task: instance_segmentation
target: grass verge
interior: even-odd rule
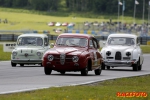
[[[0,44],[0,61],[4,61],[12,59],[11,58],[11,52],[3,52],[3,45]]]
[[[149,100],[150,88],[150,84],[149,86],[150,80],[150,75],[146,75],[148,76],[143,76],[128,78],[123,78],[114,80],[110,80],[96,83],[97,84],[91,84],[79,86],[72,86],[58,87],[54,87],[46,89],[42,89],[34,91],[18,93],[10,94],[0,95],[0,99],[3,100]],[[117,94],[118,92],[123,93],[137,93],[142,92],[146,93],[145,97],[117,97]],[[133,94],[132,96],[134,96]]]
[[[49,15],[48,12],[42,12],[19,9],[5,8],[0,8],[0,18],[2,22],[0,24],[0,30],[33,30],[42,31],[46,30],[51,32],[50,33],[54,35],[58,35],[60,33],[56,33],[52,30],[59,28],[61,28],[63,31],[64,33],[64,29],[67,29],[67,27],[61,26],[48,26],[48,23],[51,22],[61,22],[59,23],[68,22],[68,23],[72,22],[76,24],[76,27],[83,27],[83,22],[87,21],[90,22],[96,22],[94,21],[101,22],[109,22],[111,17],[113,23],[114,22],[118,21],[117,15],[97,15],[89,12],[89,13],[69,13],[68,12],[66,16],[60,16],[60,15],[64,15],[64,12],[59,13],[59,15],[51,12]],[[132,17],[124,16],[124,20],[126,20],[126,23],[132,23],[133,19]],[[135,21],[138,23],[142,23],[142,20],[139,19]],[[7,19],[8,23],[3,23],[3,19],[4,20]],[[73,16],[76,16],[76,18],[73,18]],[[77,25],[77,23],[79,24],[80,22],[80,25]],[[119,21],[121,21],[120,19]],[[83,31],[83,28],[82,29]]]

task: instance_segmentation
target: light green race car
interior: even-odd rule
[[[12,67],[16,67],[17,64],[20,64],[20,66],[24,66],[26,64],[30,65],[31,64],[38,64],[42,66],[42,58],[44,53],[49,49],[50,49],[49,40],[48,36],[45,34],[39,34],[31,33],[29,34],[23,34],[19,36],[18,37],[16,44],[16,46],[14,50],[12,51],[11,58],[11,63]]]

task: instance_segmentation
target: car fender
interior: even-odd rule
[[[91,61],[91,58],[89,54],[87,54],[89,53],[85,51],[80,54],[80,58],[78,58],[82,60],[80,60],[80,64],[84,67],[86,67],[86,63],[87,64],[90,59]]]
[[[105,54],[106,48],[102,48],[102,51],[101,49],[100,53],[103,58],[105,58]]]
[[[134,49],[133,52],[133,59],[137,59],[135,60],[138,61],[140,57],[140,55],[137,49]]]

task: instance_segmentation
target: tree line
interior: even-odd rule
[[[61,10],[61,12],[63,8],[67,9],[67,11],[74,12],[72,11],[79,12],[92,12],[100,14],[114,14],[118,13],[118,0],[0,0],[0,6],[2,7],[19,8],[27,9],[31,10],[46,11],[57,11]],[[134,9],[135,0],[124,0],[125,2],[125,11],[124,11],[126,15],[133,15]],[[139,13],[137,16],[143,12],[143,2],[144,0],[136,0],[140,3],[137,5],[136,6],[136,13]],[[145,9],[145,13],[148,12],[149,5],[148,2],[150,0],[145,0]],[[122,11],[122,7],[120,4],[120,12]],[[120,2],[123,2],[123,0],[120,0]]]

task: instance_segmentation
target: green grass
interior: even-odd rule
[[[150,88],[150,84],[149,86],[150,80],[150,75],[146,76],[144,76],[128,78],[123,78],[114,80],[110,80],[96,83],[97,84],[93,84],[78,86],[72,86],[58,87],[54,87],[47,89],[42,89],[34,91],[18,93],[10,94],[0,95],[0,99],[3,100],[149,100]],[[148,96],[146,97],[117,97],[117,93],[119,92],[146,92]]]
[[[11,58],[11,52],[3,52],[3,45],[0,45],[0,61],[4,61],[12,59]]]
[[[58,28],[58,27],[55,26],[51,27],[47,25],[48,23],[53,21],[54,22],[62,22],[60,23],[67,22],[73,22],[77,24],[78,23],[83,23],[84,21],[95,22],[93,21],[104,22],[108,22],[110,18],[111,18],[113,22],[118,21],[117,16],[118,15],[99,15],[93,14],[89,12],[89,13],[63,13],[67,16],[60,16],[64,14],[62,13],[64,12],[57,12],[61,14],[60,15],[54,14],[52,11],[51,13],[47,12],[42,12],[34,11],[19,9],[4,8],[0,8],[0,19],[2,20],[6,19],[8,20],[8,24],[0,23],[0,30],[36,30],[40,31],[47,30],[51,32],[51,34],[56,35],[58,34],[52,30]],[[131,23],[133,22],[133,18],[131,17],[125,16],[124,19],[126,23]],[[137,23],[142,23],[142,20],[139,20],[138,18]],[[59,28],[66,29],[66,27],[60,26]],[[120,21],[122,21],[121,15],[120,17]],[[71,18],[74,16],[76,16],[76,18]]]
[[[80,86],[70,86],[62,87],[58,88],[54,87],[47,89],[42,89],[40,90],[21,93],[17,93],[11,94],[0,95],[0,100],[119,100],[117,99],[124,100],[138,100],[136,99],[143,100],[148,100],[149,96],[147,98],[118,98],[116,95],[117,92],[145,92],[149,95],[150,93],[150,84],[149,86],[150,80],[150,76],[140,76],[142,77],[126,78],[118,79],[114,80],[106,81],[95,84]],[[48,30],[54,35],[58,35],[52,31],[53,29],[58,27],[48,27],[47,23],[52,21],[57,22],[68,22],[81,23],[85,21],[93,22],[96,21],[101,22],[106,21],[104,22],[109,21],[110,17],[113,21],[117,21],[117,15],[111,15],[113,16],[107,15],[98,15],[90,13],[72,13],[54,12],[48,13],[50,12],[43,12],[24,10],[20,9],[0,8],[0,19],[4,20],[5,19],[9,20],[7,24],[1,23],[0,24],[0,30]],[[0,61],[9,60],[10,60],[10,57],[11,53],[9,52],[3,52],[3,48],[1,44],[0,46]],[[150,46],[146,45],[147,46],[141,46],[143,53],[150,53]],[[130,17],[125,16],[124,19],[127,23],[132,23],[133,19],[134,18]],[[142,23],[142,20],[136,19],[137,24],[138,23]],[[76,15],[76,19],[71,18]],[[66,29],[65,28],[67,27],[61,27],[58,28]],[[121,20],[121,15],[120,17],[120,22]]]
[[[150,45],[141,45],[142,52],[145,53],[150,53]]]

